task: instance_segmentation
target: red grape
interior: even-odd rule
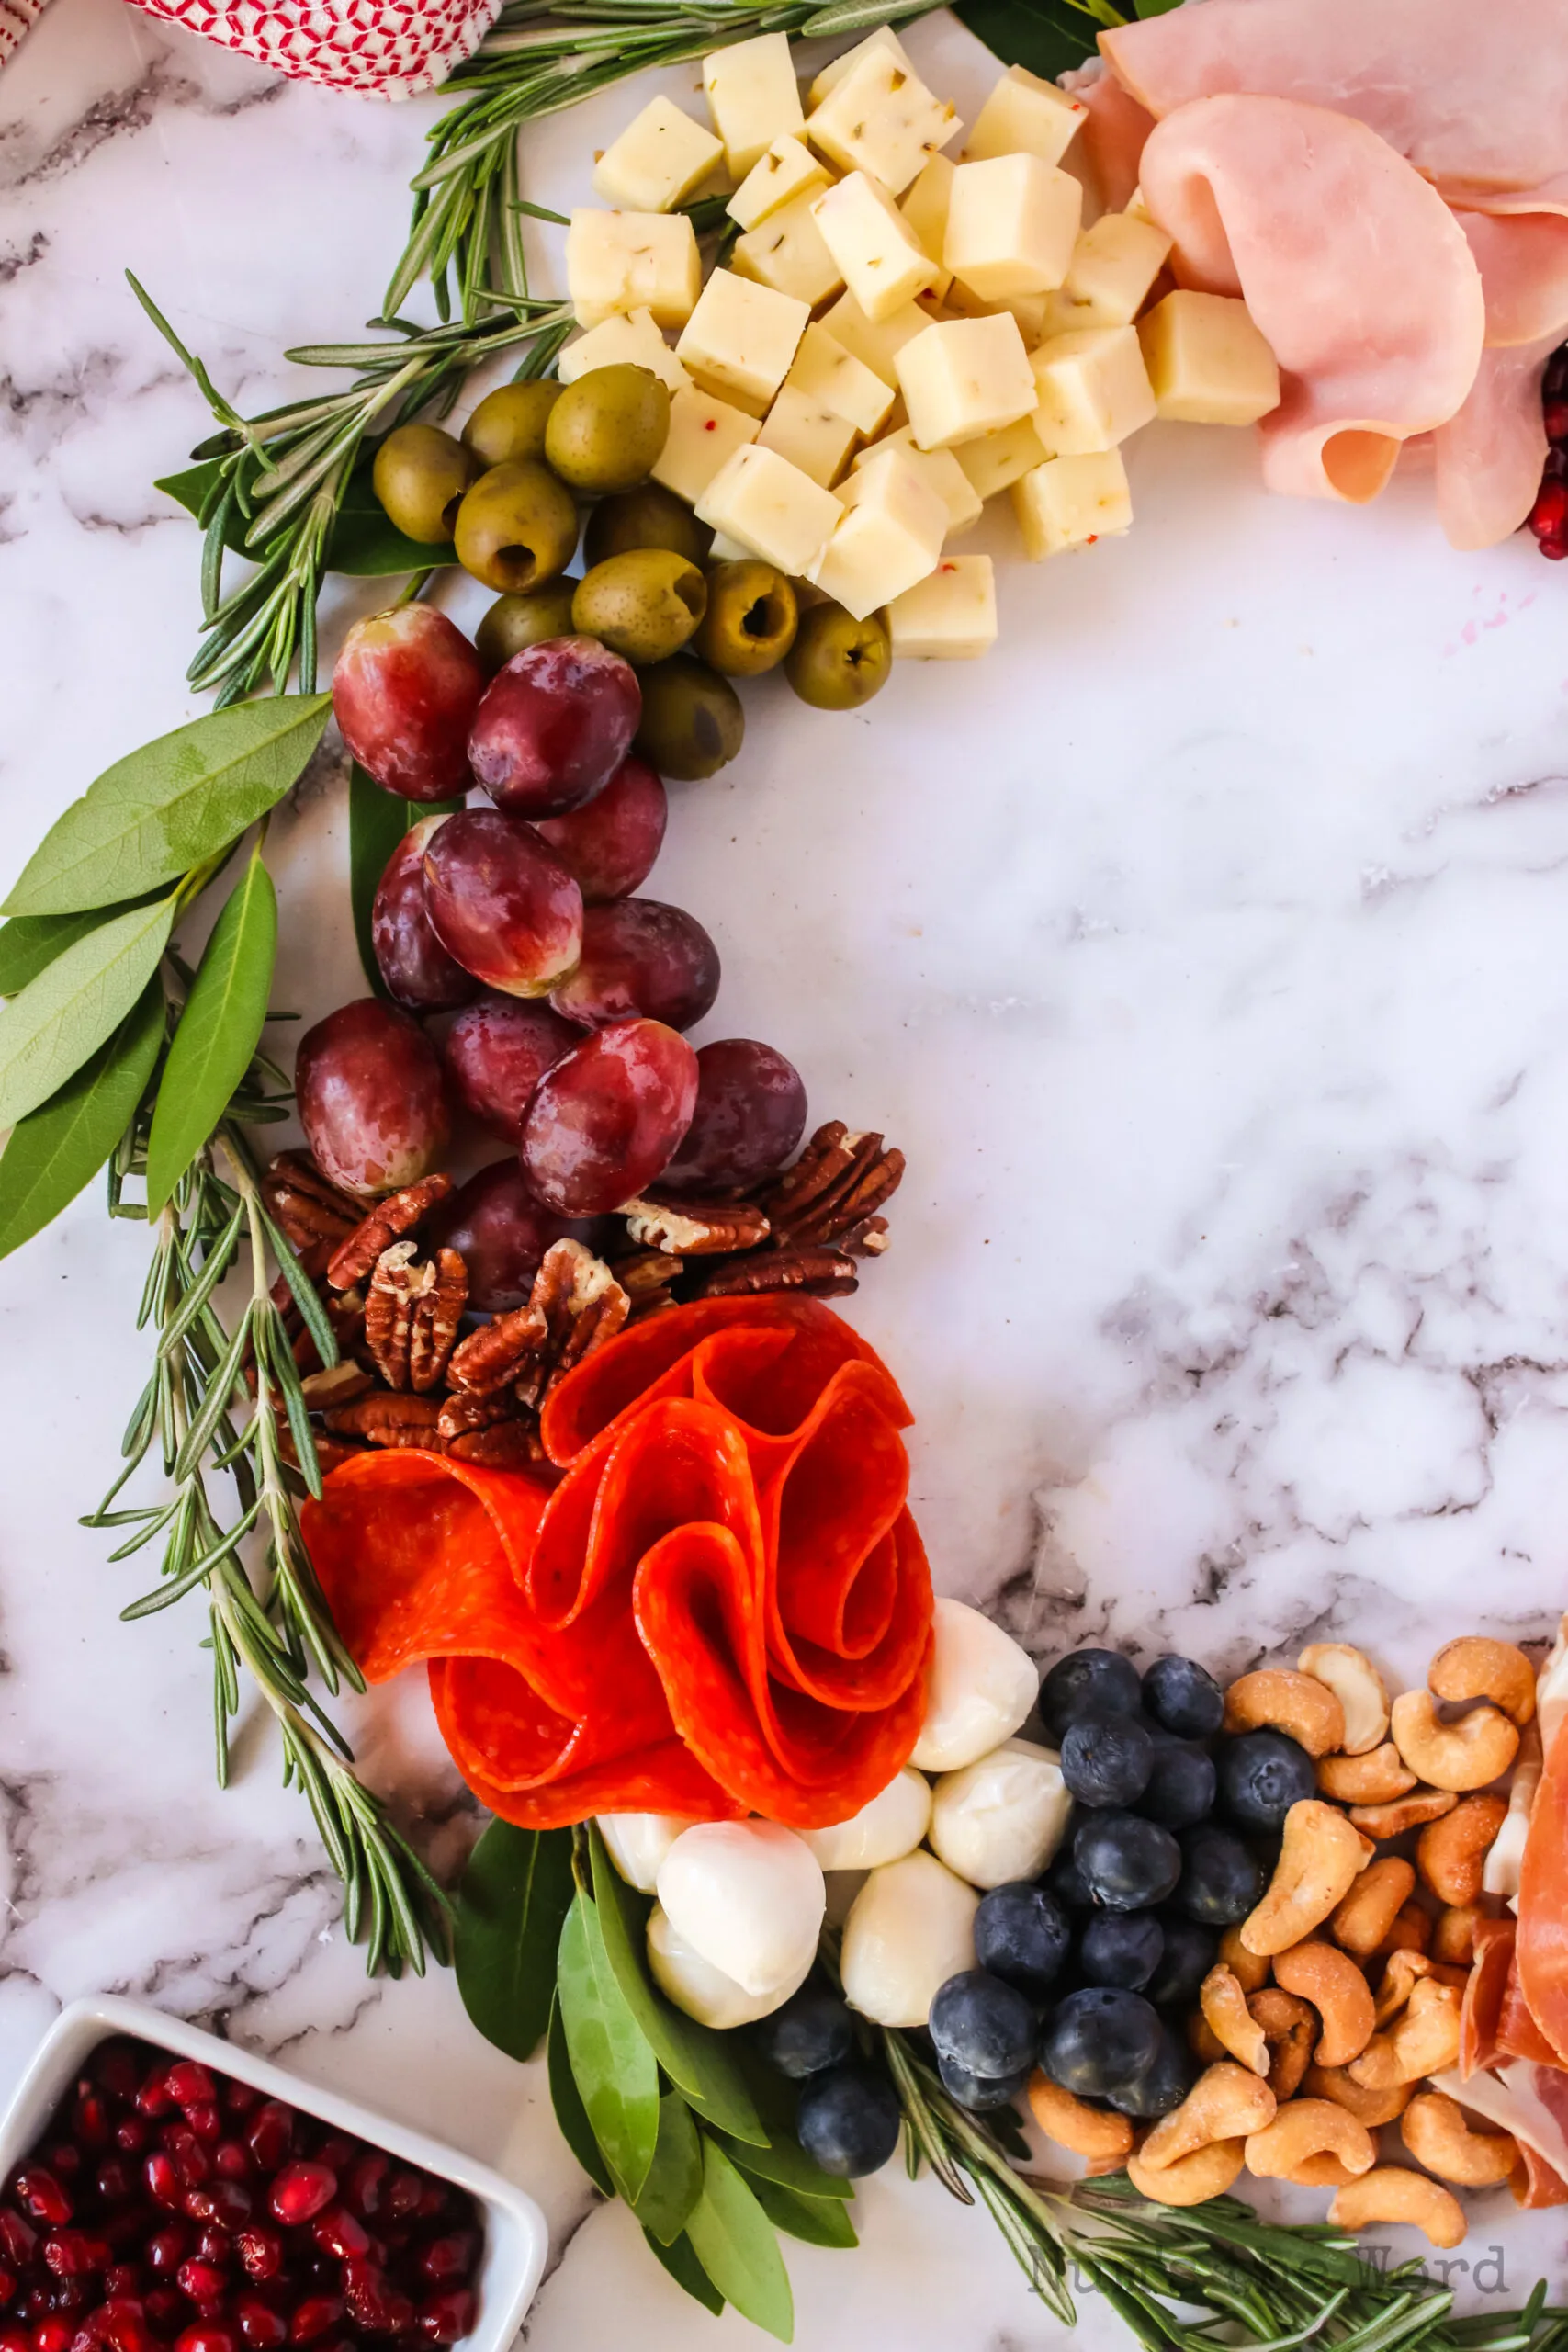
[[[468,1272],[468,1306],[482,1313],[504,1313],[525,1303],[545,1250],[569,1231],[567,1222],[542,1206],[527,1189],[514,1156],[483,1168],[441,1204],[425,1228],[431,1248],[448,1247],[460,1252]]]
[[[599,1026],[641,1014],[683,1031],[710,1010],[718,990],[721,966],[716,946],[703,926],[682,910],[654,900],[632,898],[588,909],[584,915],[581,959],[575,971],[552,992],[551,1001],[558,1012],[587,1025]]]
[[[664,1173],[671,1189],[713,1192],[744,1189],[784,1166],[800,1141],[806,1124],[807,1095],[798,1072],[784,1056],[767,1045],[747,1039],[723,1039],[705,1046],[697,1053],[698,1091],[692,1123],[676,1156]]]
[[[668,1164],[691,1122],[697,1087],[697,1056],[679,1033],[653,1020],[637,1018],[598,1030],[557,1062],[539,1082],[523,1117],[520,1160],[526,1182],[538,1199],[565,1216],[609,1213],[653,1182]]]
[[[449,1138],[450,1122],[441,1065],[432,1043],[406,1012],[368,997],[342,1006],[309,1031],[299,1043],[296,1069],[296,1091],[299,1115],[311,1153],[329,1180],[354,1192],[385,1193],[411,1184],[436,1166]]]
[[[485,673],[474,648],[447,617],[429,606],[416,603],[367,617],[350,630],[333,673],[333,711],[349,752],[380,786],[414,801],[436,800],[467,792],[472,781],[468,762],[468,736],[485,690]]]
[[[649,763],[635,755],[626,758],[600,793],[581,808],[563,816],[540,820],[537,829],[578,880],[588,905],[622,898],[639,888],[657,860],[665,835],[669,799],[662,781]]]
[[[581,1028],[561,1017],[543,1002],[525,1002],[506,996],[489,996],[462,1013],[451,1028],[441,1048],[455,1097],[477,1119],[509,1142],[516,1142],[523,1111],[542,1073],[581,1037]]]
[[[426,845],[424,858],[425,904],[438,939],[464,967],[488,985],[507,994],[528,997],[547,994],[576,965],[581,945],[582,903],[579,886],[530,825],[495,810],[468,809],[450,816]]]
[[[486,689],[469,734],[468,754],[475,777],[499,806],[513,816],[530,819],[556,815],[578,808],[606,785],[628,752],[641,712],[641,692],[633,668],[618,655],[591,638],[565,637],[542,641],[515,654]]]
[[[378,887],[371,916],[372,943],[378,969],[389,994],[401,1005],[414,1012],[449,1010],[473,1002],[480,983],[448,954],[433,929],[425,905],[423,859],[426,843],[445,820],[434,816],[413,826],[392,854]]]

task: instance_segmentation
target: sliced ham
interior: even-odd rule
[[[1526,521],[1538,495],[1548,449],[1541,390],[1546,359],[1562,338],[1559,329],[1536,344],[1484,350],[1472,388],[1458,414],[1436,431],[1433,442],[1438,513],[1447,538],[1456,549],[1489,548],[1507,537]]]
[[[1521,1868],[1516,1957],[1522,1994],[1535,2020],[1562,2064],[1568,2061],[1568,1725],[1559,1725],[1550,1746],[1534,1804]]]
[[[1154,117],[1131,96],[1114,74],[1093,66],[1063,77],[1063,82],[1089,110],[1079,134],[1079,144],[1088,159],[1101,205],[1108,210],[1125,210],[1138,187],[1142,150],[1154,125]]]

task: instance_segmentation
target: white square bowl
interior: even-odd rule
[[[320,2089],[261,2058],[157,2009],[106,1995],[79,2000],[64,2009],[37,2050],[0,2120],[0,2179],[6,2178],[42,2134],[62,2097],[84,2069],[92,2050],[108,2037],[125,2035],[203,2064],[468,2192],[484,2211],[484,2248],[476,2281],[478,2307],[475,2327],[454,2352],[507,2352],[539,2282],[548,2245],[546,2222],[535,2201],[499,2175],[427,2135],[391,2121],[344,2097]]]

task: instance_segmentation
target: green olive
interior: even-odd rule
[[[789,684],[800,699],[819,709],[840,710],[856,708],[871,699],[886,683],[892,662],[891,639],[884,619],[875,613],[859,621],[836,603],[825,600],[801,613],[798,630],[784,664]]]
[[[707,575],[707,609],[694,641],[694,650],[717,672],[735,676],[759,675],[775,667],[789,652],[795,639],[799,618],[795,589],[786,576],[761,560],[745,560],[718,563]]]
[[[551,379],[536,379],[505,384],[491,391],[479,403],[463,428],[462,440],[485,469],[518,458],[543,458],[547,420],[564,387]]]
[[[471,574],[494,590],[518,594],[546,583],[563,571],[576,549],[579,516],[570,494],[543,464],[523,458],[500,465],[483,473],[461,501],[455,533],[457,560]]]
[[[707,586],[700,571],[684,558],[669,550],[646,548],[613,556],[592,569],[577,587],[572,601],[572,628],[581,633],[593,636],[634,664],[644,665],[664,662],[687,643],[701,622],[707,605]]]
[[[642,712],[634,747],[663,775],[679,780],[700,780],[710,776],[739,753],[745,730],[741,703],[731,684],[701,662],[683,653],[641,673]]]
[[[564,390],[551,411],[546,427],[545,456],[560,480],[585,494],[606,495],[627,491],[644,481],[661,453],[669,432],[670,395],[664,384],[650,370],[630,364],[619,364],[586,373]]]
[[[651,481],[603,502],[591,512],[584,534],[584,556],[591,566],[615,555],[645,548],[667,548],[699,565],[705,561],[712,544],[713,530],[699,522],[690,507],[672,492]]]
[[[391,522],[403,535],[422,544],[434,545],[452,541],[458,507],[479,469],[476,458],[453,436],[433,425],[412,423],[394,429],[379,443],[374,461],[372,478],[375,494]]]
[[[488,673],[495,674],[515,653],[546,639],[573,633],[572,601],[576,582],[559,579],[541,588],[521,594],[502,595],[490,608],[479,624],[475,638],[476,649]]]

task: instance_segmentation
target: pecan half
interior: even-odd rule
[[[466,1392],[447,1396],[442,1403],[437,1430],[443,1439],[450,1441],[509,1421],[523,1419],[523,1409],[510,1387],[486,1392]]]
[[[336,1250],[326,1270],[328,1282],[334,1290],[344,1291],[367,1276],[394,1242],[414,1230],[432,1208],[450,1193],[453,1181],[447,1176],[437,1172],[381,1200],[367,1215],[364,1215]]]
[[[493,1468],[524,1469],[545,1464],[547,1458],[534,1422],[517,1419],[461,1434],[446,1442],[444,1451],[453,1458]]]
[[[468,1270],[459,1252],[442,1247],[433,1262],[434,1280],[420,1297],[414,1317],[410,1343],[410,1385],[416,1393],[426,1393],[441,1384],[457,1342],[468,1293]]]
[[[299,1253],[324,1242],[335,1248],[364,1216],[364,1204],[333,1185],[321,1173],[308,1153],[289,1150],[274,1158],[262,1180],[262,1193],[269,1214]]]
[[[618,1213],[626,1217],[630,1239],[643,1248],[682,1257],[728,1255],[754,1249],[768,1238],[771,1229],[767,1216],[747,1201],[729,1204],[650,1192],[626,1204]]]
[[[830,1122],[815,1132],[795,1164],[756,1194],[757,1204],[770,1220],[774,1249],[781,1250],[850,1241],[852,1246],[866,1238],[874,1215],[897,1188],[905,1170],[904,1155],[886,1148],[881,1135],[852,1133],[840,1122]]]
[[[552,1245],[541,1261],[527,1305],[500,1317],[464,1340],[452,1355],[447,1375],[454,1389],[487,1392],[512,1385],[522,1403],[536,1408],[570,1368],[623,1328],[631,1308],[626,1291],[604,1263],[574,1240],[564,1239]]]
[[[371,1392],[376,1386],[374,1375],[356,1363],[345,1358],[331,1368],[310,1372],[302,1378],[301,1386],[307,1406],[313,1412],[321,1412],[348,1404]]]
[[[326,1414],[327,1428],[335,1435],[360,1437],[379,1447],[442,1449],[438,1434],[439,1401],[434,1397],[377,1392]]]
[[[381,1253],[367,1292],[365,1314],[365,1344],[378,1372],[390,1388],[424,1393],[439,1385],[453,1351],[468,1295],[468,1272],[459,1253],[443,1249],[433,1261],[417,1261],[415,1241],[398,1241]]]
[[[684,1296],[693,1299],[796,1291],[810,1296],[846,1296],[858,1289],[858,1274],[852,1259],[840,1250],[829,1248],[802,1248],[762,1252],[706,1269],[682,1285]]]
[[[672,1287],[683,1271],[684,1261],[656,1249],[627,1251],[625,1255],[612,1255],[607,1261],[615,1277],[628,1295],[633,1317],[654,1306],[672,1303]]]
[[[318,1428],[311,1430],[319,1470],[323,1477],[344,1464],[367,1450],[364,1445],[342,1442]],[[300,1466],[290,1431],[280,1425],[276,1440],[279,1457],[288,1466],[299,1472]]]

